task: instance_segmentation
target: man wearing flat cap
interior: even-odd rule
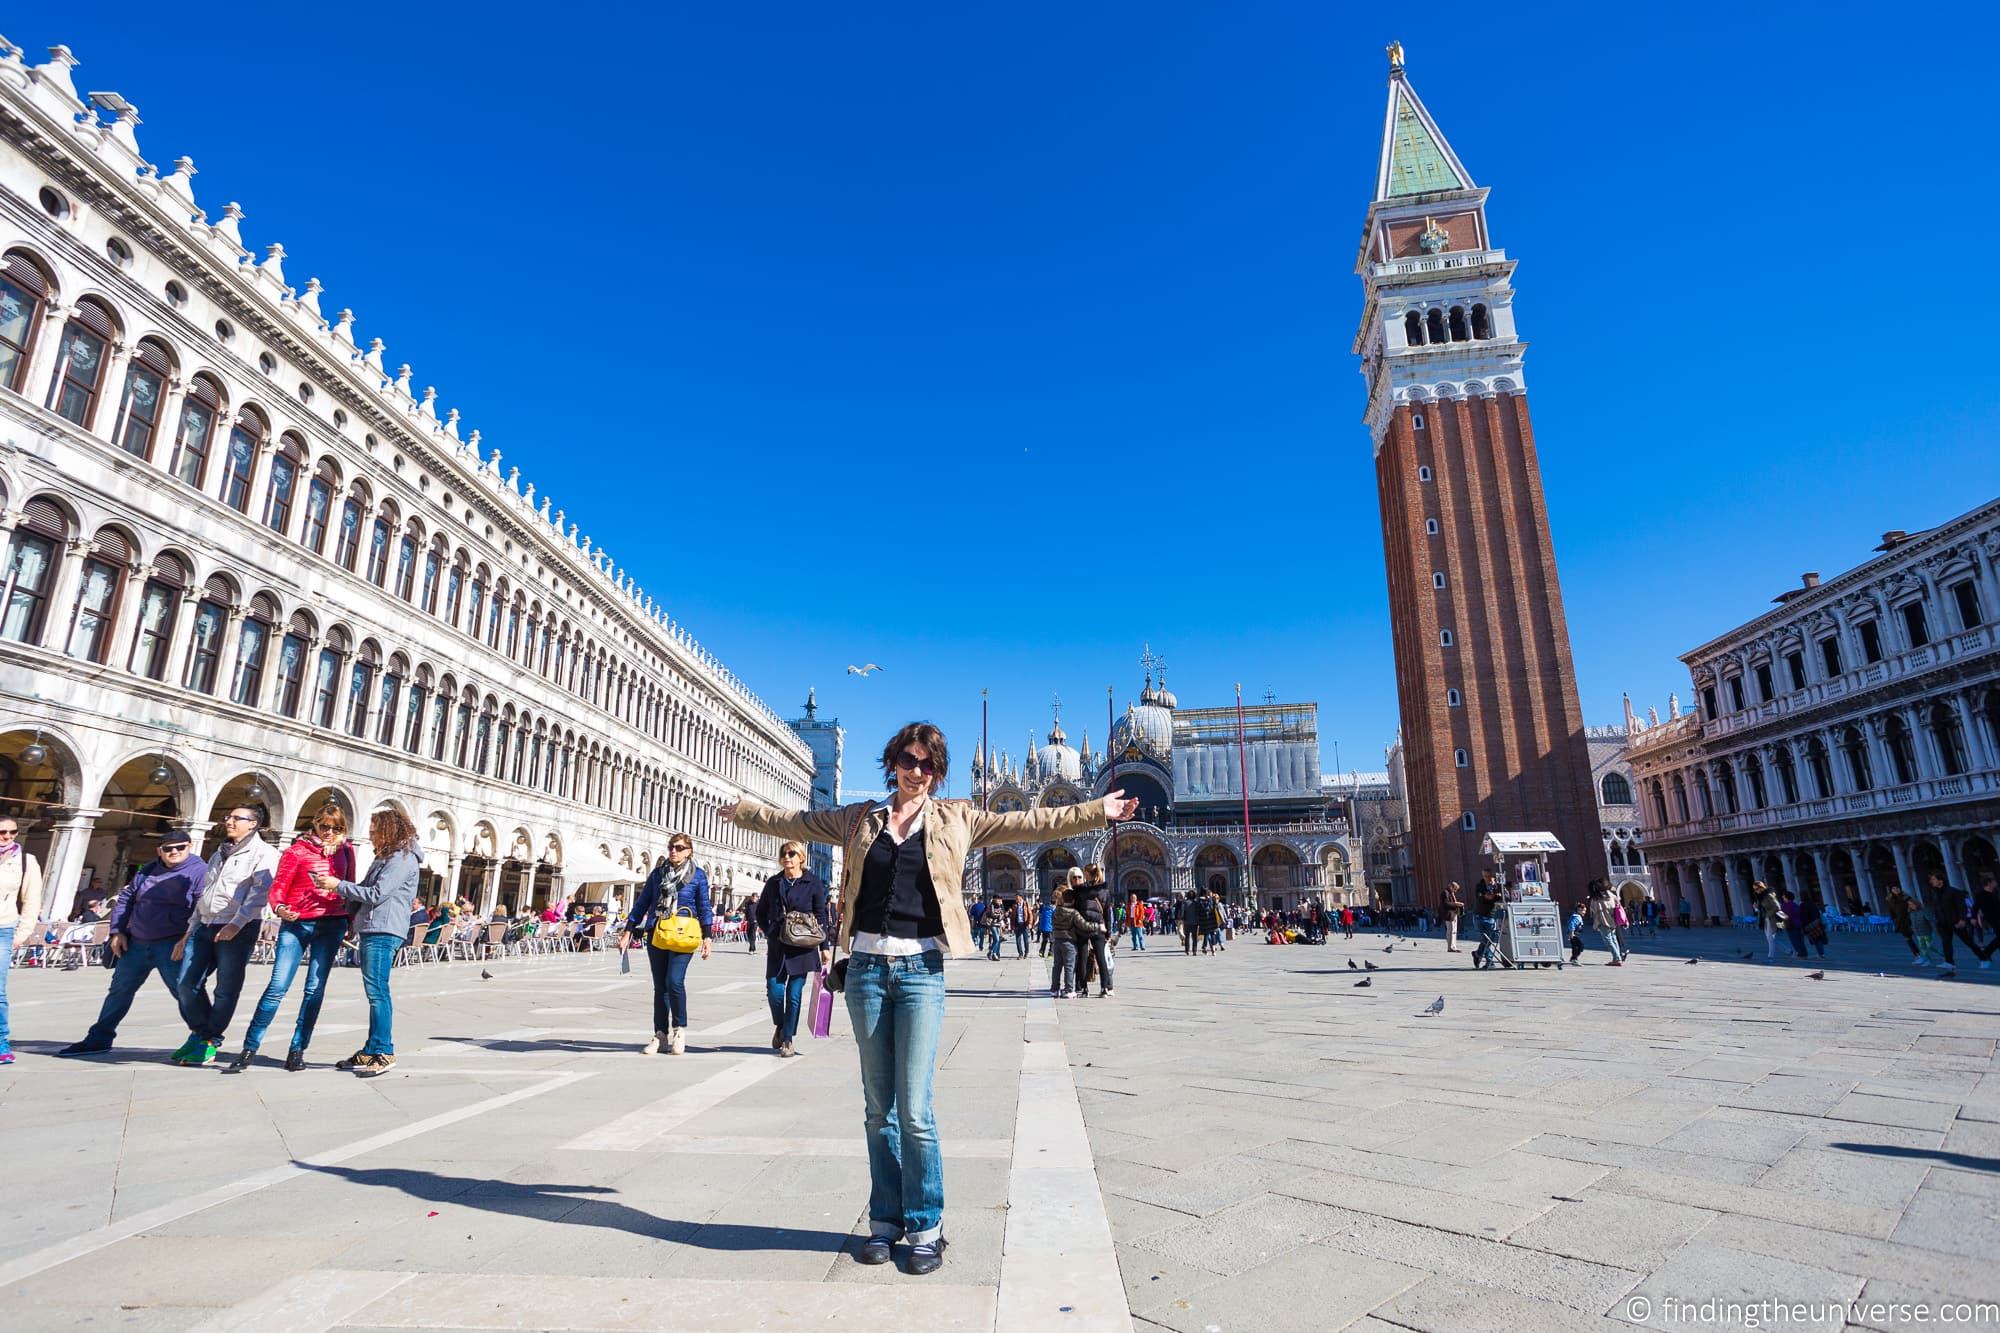
[[[109,989],[97,1020],[83,1039],[61,1050],[64,1056],[91,1054],[111,1050],[118,1028],[147,978],[156,971],[177,1002],[185,938],[198,896],[207,878],[207,863],[191,854],[191,836],[185,829],[172,829],[160,837],[157,856],[139,870],[111,907],[109,948],[114,960]]]

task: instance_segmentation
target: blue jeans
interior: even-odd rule
[[[1490,966],[1495,960],[1495,952],[1497,945],[1497,918],[1489,916],[1481,916],[1474,918],[1481,941],[1474,951],[1473,963],[1477,966]]]
[[[10,971],[16,927],[0,928],[0,1053],[11,1052],[11,1033],[8,1008],[7,984]],[[29,923],[31,930],[34,923]]]
[[[1073,992],[1076,988],[1077,944],[1071,939],[1065,938],[1055,942],[1055,960],[1052,970],[1051,993],[1059,995],[1066,991]]]
[[[995,924],[989,927],[988,938],[988,957],[993,960],[998,960],[1000,956],[1002,933],[999,925]]]
[[[792,1041],[797,1031],[807,977],[803,974],[788,977],[782,974],[767,979],[767,996],[774,1025],[779,1027],[784,1041]]]
[[[359,937],[357,956],[369,1009],[368,1039],[362,1048],[362,1054],[390,1056],[394,1054],[392,1027],[393,1009],[390,987],[390,974],[395,955],[404,942],[404,936],[385,932],[368,932]]]
[[[686,985],[686,974],[694,954],[676,952],[659,948],[648,941],[646,948],[654,985],[654,1032],[665,1034],[673,1028],[687,1027],[688,1022],[688,999]]]
[[[1599,928],[1597,932],[1615,961],[1622,961],[1624,954],[1619,937],[1615,929],[1605,929]]]
[[[172,951],[180,939],[174,938],[146,941],[134,940],[114,964],[109,989],[97,1020],[86,1034],[85,1043],[109,1047],[115,1039],[117,1028],[127,1015],[138,992],[148,978],[156,972],[177,1003],[181,965],[172,960]]]
[[[257,1050],[296,976],[302,959],[307,967],[303,997],[290,1047],[302,1051],[308,1047],[324,997],[325,982],[350,920],[345,915],[281,923],[277,938],[272,973],[244,1038],[244,1050]]]
[[[244,982],[246,970],[258,939],[259,925],[253,921],[226,942],[217,938],[222,926],[197,924],[190,934],[180,980],[180,1005],[183,1021],[188,1025],[191,1036],[220,1045],[234,1015]],[[212,1001],[206,989],[211,974],[215,983]]]
[[[1139,925],[1132,925],[1130,931],[1133,947],[1137,950],[1143,951],[1145,947],[1143,926]]]
[[[942,1158],[932,1106],[933,1075],[945,998],[944,958],[934,950],[898,958],[864,953],[850,956],[844,994],[859,1053],[865,1105],[865,1132],[871,1179],[869,1211],[871,1235],[893,1239],[900,1235],[915,1244],[933,1240],[942,1233],[943,1183]]]

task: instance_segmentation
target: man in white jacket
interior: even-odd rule
[[[221,830],[222,841],[210,855],[208,878],[198,900],[188,938],[180,991],[181,1014],[190,1029],[188,1042],[175,1054],[177,1063],[204,1064],[215,1061],[237,1005],[250,957],[254,952],[280,851],[260,835],[265,816],[261,807],[239,806],[229,811]],[[216,982],[212,1000],[207,983],[212,973]]]

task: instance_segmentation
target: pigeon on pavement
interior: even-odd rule
[[[1387,953],[1392,952],[1395,946],[1393,942],[1390,944],[1385,946],[1382,952]]]
[[[492,979],[493,975],[490,970],[482,969],[481,976],[481,980],[488,980]]]
[[[1825,975],[1823,970],[1819,970],[1807,974],[1808,978],[1816,981],[1823,980]]]
[[[1686,960],[1686,965],[1694,965],[1699,963],[1700,959],[1697,957],[1691,957]]]
[[[1347,961],[1348,970],[1361,970],[1353,959],[1350,957]]]
[[[1423,1013],[1427,1015],[1433,1015],[1441,1013],[1444,1009],[1445,1005],[1445,999],[1441,994]]]
[[[1365,970],[1371,972],[1379,969],[1377,967],[1373,962],[1364,960],[1364,966]]]
[[[1364,978],[1353,985],[1357,988],[1372,987],[1372,979]]]

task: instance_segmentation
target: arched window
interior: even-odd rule
[[[518,595],[508,611],[505,640],[505,651],[510,659],[518,659],[519,655],[520,632],[524,613],[524,603]]]
[[[38,497],[29,501],[14,534],[4,584],[0,586],[0,594],[4,594],[4,618],[0,618],[0,638],[31,644],[40,644],[47,616],[47,602],[52,593],[59,553],[69,534],[67,513],[51,499]]]
[[[489,646],[495,647],[499,646],[503,615],[508,597],[507,583],[503,580],[496,586],[489,608],[487,623],[483,637]]]
[[[417,754],[421,752],[426,706],[431,694],[431,675],[429,667],[420,666],[410,686],[407,705],[402,747],[406,753]]]
[[[1749,783],[1753,809],[1765,809],[1769,803],[1762,763],[1756,755],[1752,754],[1744,758],[1744,774]]]
[[[230,697],[237,705],[254,708],[260,698],[267,654],[279,612],[276,600],[267,593],[259,593],[253,598],[240,628],[237,657],[234,668]]]
[[[1485,340],[1493,337],[1492,327],[1487,307],[1483,304],[1474,304],[1471,313],[1471,326],[1473,339]]]
[[[1789,748],[1780,746],[1774,757],[1772,766],[1778,778],[1780,792],[1783,803],[1789,805],[1797,802],[1799,798],[1796,770]]]
[[[1831,797],[1834,792],[1830,760],[1826,746],[1817,736],[1807,743],[1807,764],[1813,778],[1815,790],[1814,795],[1820,799]]]
[[[350,637],[343,627],[335,626],[329,631],[315,667],[310,715],[308,720],[314,725],[329,729],[334,728],[343,664],[349,652]]]
[[[211,452],[215,426],[222,412],[226,400],[218,383],[207,375],[196,375],[191,382],[183,403],[171,468],[175,476],[184,483],[197,489],[204,488],[207,463]]]
[[[262,416],[247,406],[240,414],[230,433],[220,497],[224,503],[247,514],[257,454],[265,436],[265,427]]]
[[[387,576],[390,551],[396,515],[385,503],[384,508],[378,512],[370,526],[368,552],[363,576],[370,582],[378,586],[384,586]]]
[[[1856,791],[1866,791],[1872,789],[1873,784],[1872,771],[1866,742],[1859,727],[1850,725],[1843,731],[1841,747],[1854,780]]]
[[[380,665],[380,652],[376,644],[371,640],[364,641],[355,656],[350,670],[345,708],[345,729],[348,735],[358,739],[365,739],[367,718],[375,677]]]
[[[185,681],[187,687],[203,694],[214,694],[219,672],[223,636],[226,631],[229,609],[235,603],[236,589],[226,577],[216,575],[210,577],[196,606],[192,636],[192,646]]]
[[[1677,772],[1673,777],[1674,792],[1679,822],[1686,823],[1690,821],[1691,815],[1685,782]]]
[[[1454,751],[1455,766],[1459,768],[1465,768],[1469,767],[1469,756],[1467,751],[1463,748],[1459,748]]]
[[[1412,311],[1407,313],[1404,320],[1406,343],[1410,346],[1423,346],[1424,340],[1423,318],[1419,312]]]
[[[1917,775],[1913,739],[1909,728],[1900,716],[1891,715],[1887,721],[1885,729],[1885,738],[1894,769],[1896,783],[1907,784],[1917,781]]]
[[[467,573],[467,562],[462,554],[452,566],[446,578],[444,620],[454,626],[458,625],[461,611],[463,589]]]
[[[428,613],[436,615],[440,576],[447,553],[444,539],[440,537],[431,546],[424,556],[422,582],[418,599],[419,606]]]
[[[21,392],[37,333],[43,321],[44,305],[52,292],[52,285],[40,265],[23,252],[11,250],[0,264],[0,386]]]
[[[365,496],[357,485],[342,502],[335,544],[334,560],[337,564],[351,571],[355,570],[361,546]]]
[[[450,678],[446,677],[441,683],[432,701],[432,713],[428,734],[428,752],[433,760],[442,762],[445,758],[449,736],[449,720],[453,704],[455,686]]]
[[[399,707],[405,682],[408,675],[408,662],[399,654],[392,657],[382,679],[378,709],[379,715],[377,742],[384,746],[393,748],[396,744],[401,716]]]
[[[476,707],[476,696],[469,687],[458,702],[454,728],[453,761],[456,767],[465,768],[470,757],[473,728],[473,718]]]
[[[1470,338],[1464,307],[1454,306],[1449,311],[1449,329],[1452,342],[1466,341]]]
[[[77,599],[73,609],[66,652],[68,656],[85,662],[102,663],[106,661],[112,624],[122,589],[126,567],[132,558],[132,547],[114,528],[99,532],[92,543],[97,549],[83,561]]]
[[[179,607],[191,575],[190,567],[175,554],[165,552],[154,560],[152,572],[142,588],[137,628],[129,668],[143,678],[164,681]]]
[[[1652,782],[1649,789],[1653,801],[1655,814],[1659,825],[1664,827],[1669,821],[1664,785],[1656,777]]]
[[[1731,815],[1738,813],[1739,808],[1734,765],[1728,761],[1723,761],[1717,768],[1717,785],[1720,790],[1722,802],[1722,811]]]
[[[1604,775],[1601,784],[1603,804],[1611,806],[1633,805],[1633,796],[1629,782],[1623,774],[1616,772],[1609,772]]]
[[[304,520],[300,538],[303,545],[316,554],[323,554],[333,499],[340,485],[340,471],[330,458],[322,458],[307,489]]]
[[[1458,707],[1462,705],[1462,698],[1461,691],[1454,687],[1447,690],[1447,707]]]
[[[146,338],[138,344],[129,366],[119,410],[120,416],[113,436],[120,448],[137,458],[148,459],[158,431],[168,382],[172,375],[172,360],[168,349],[156,339]]]
[[[1622,870],[1626,864],[1622,845],[1617,839],[1610,839],[1607,843],[1607,852],[1610,865],[1614,868]]]
[[[303,441],[294,433],[288,432],[281,437],[273,459],[267,486],[264,521],[268,527],[282,535],[288,532],[293,513],[296,490],[305,460]]]
[[[398,542],[395,581],[394,588],[396,595],[407,602],[414,600],[417,557],[422,541],[422,528],[413,520],[406,528]]]
[[[88,430],[94,416],[110,347],[117,334],[115,324],[108,308],[92,297],[80,301],[63,332],[46,406],[73,423]]]
[[[1440,344],[1448,341],[1444,315],[1441,310],[1433,308],[1428,312],[1426,320],[1427,342],[1434,344]]]
[[[488,571],[485,565],[480,565],[474,573],[470,587],[469,612],[464,623],[465,632],[476,639],[480,634],[482,618],[485,612]]]
[[[1967,768],[1967,757],[1963,732],[1957,713],[1947,704],[1940,702],[1933,705],[1929,714],[1929,723],[1940,759],[1947,775],[1954,776],[1964,773]]]

